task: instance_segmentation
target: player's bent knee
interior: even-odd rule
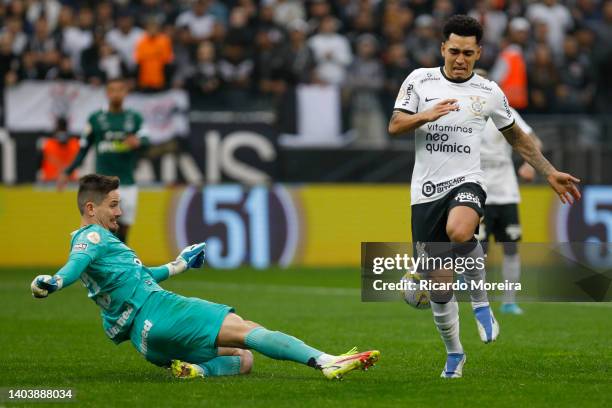
[[[471,240],[474,235],[474,230],[469,228],[465,225],[461,225],[449,224],[446,228],[446,232],[451,242],[465,242]]]

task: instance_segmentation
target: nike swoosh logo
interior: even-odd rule
[[[425,101],[426,102],[432,101],[434,100],[441,99],[439,98],[427,98],[426,96]]]

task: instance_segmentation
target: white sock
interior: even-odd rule
[[[502,270],[502,278],[509,281],[514,283],[519,282],[521,270],[520,269],[520,255],[517,253],[512,255],[504,255],[503,259]],[[508,290],[504,292],[503,301],[505,303],[514,303],[516,300],[516,294],[514,290]]]
[[[315,359],[317,366],[323,366],[323,365],[328,363],[336,358],[336,356],[331,355],[324,353]]]
[[[460,341],[459,332],[459,322],[458,305],[455,297],[453,297],[449,302],[444,304],[431,302],[431,307],[435,324],[445,345],[447,353],[463,353],[463,348]]]
[[[483,285],[485,283],[486,273],[484,268],[480,268],[479,269],[477,259],[484,260],[484,251],[479,241],[476,246],[468,253],[463,257],[468,258],[472,258],[474,267],[470,269],[467,268],[463,274],[465,281],[468,285],[473,308],[481,307],[489,305],[487,291],[484,289],[472,288],[472,281],[479,284],[482,280]]]

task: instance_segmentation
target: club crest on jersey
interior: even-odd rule
[[[86,237],[90,242],[94,244],[98,244],[99,243],[101,239],[99,233],[98,233],[94,231],[87,234]]]
[[[482,115],[486,102],[482,97],[478,96],[469,96],[472,101],[470,105],[470,110],[477,116],[478,116]]]

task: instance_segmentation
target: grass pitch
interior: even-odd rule
[[[77,284],[43,300],[33,299],[28,288],[36,274],[53,274],[55,270],[29,269],[1,269],[0,274],[0,385],[5,395],[0,395],[0,406],[41,406],[40,402],[10,402],[6,400],[6,388],[73,388],[77,401],[53,406],[149,407],[192,406],[220,407],[333,406],[359,407],[384,406],[550,406],[561,407],[612,406],[612,304],[590,304],[586,305],[541,303],[521,304],[527,314],[523,316],[497,315],[502,330],[497,342],[487,345],[480,342],[469,305],[461,304],[462,340],[467,356],[463,379],[450,381],[438,378],[445,360],[443,347],[432,321],[431,312],[414,310],[401,303],[360,303],[358,269],[300,269],[256,271],[249,269],[233,271],[193,270],[162,283],[163,288],[188,296],[194,296],[234,306],[240,315],[270,328],[292,334],[313,346],[331,353],[343,353],[356,344],[361,350],[376,348],[382,351],[381,361],[370,371],[350,373],[342,382],[329,382],[318,371],[288,362],[272,360],[256,353],[253,373],[247,376],[181,381],[173,379],[167,371],[147,363],[128,341],[117,347],[103,333],[97,307],[87,298],[84,288]]]

